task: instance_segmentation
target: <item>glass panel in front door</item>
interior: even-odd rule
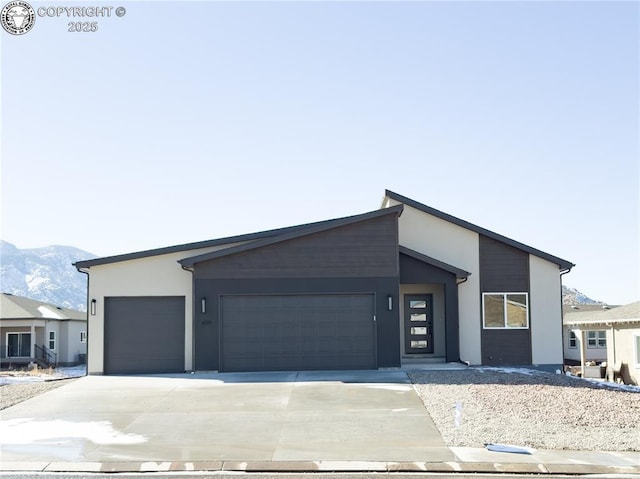
[[[405,353],[410,354],[426,354],[434,352],[433,341],[433,318],[432,295],[428,294],[409,294],[404,296],[404,323]]]

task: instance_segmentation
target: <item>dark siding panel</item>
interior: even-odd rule
[[[430,265],[404,254],[399,254],[400,268],[400,284],[407,284],[443,283],[451,279],[456,279],[454,274],[443,270],[434,266]]]
[[[289,278],[382,277],[398,275],[397,215],[387,215],[382,217],[372,219],[248,251],[203,262],[195,266],[195,278],[200,279]]]
[[[531,365],[531,354],[529,330],[483,330],[482,347],[482,364],[490,366],[503,366],[510,365],[514,366]]]
[[[480,234],[479,240],[480,254],[480,284],[481,292],[529,292],[529,255],[520,250]],[[485,365],[531,365],[531,342],[530,329],[522,330],[504,330],[482,329],[482,360]]]
[[[508,292],[512,291],[529,292],[529,255],[517,249],[487,237],[480,235],[480,286],[482,292]]]
[[[219,370],[220,343],[219,332],[219,307],[218,300],[220,295],[241,294],[294,294],[317,293],[371,293],[375,295],[377,362],[377,367],[396,367],[400,365],[400,347],[399,314],[397,306],[390,312],[387,307],[387,295],[391,294],[395,298],[394,305],[398,304],[399,286],[397,277],[387,278],[332,278],[248,279],[244,280],[232,279],[197,279],[195,300],[198,305],[202,296],[207,298],[207,311],[203,315],[198,307],[195,311],[195,339],[196,359],[195,368],[199,370]]]
[[[185,297],[105,297],[105,327],[104,362],[105,374],[184,372],[185,344]]]

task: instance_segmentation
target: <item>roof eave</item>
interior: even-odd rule
[[[570,271],[575,265],[574,263],[552,255],[499,234],[443,212],[423,204],[387,189],[385,192],[385,196],[441,219],[456,225],[491,238],[558,265],[560,269]]]
[[[277,236],[208,253],[178,260],[178,263],[185,268],[190,268],[198,263],[255,249],[293,239],[360,222],[391,214],[401,215],[403,208],[402,204],[391,208],[387,208],[353,216],[345,217],[307,225],[303,225],[299,228],[284,234]]]
[[[430,265],[453,274],[459,279],[465,279],[473,273],[471,273],[423,254],[411,249],[403,246],[399,246],[399,252]]]

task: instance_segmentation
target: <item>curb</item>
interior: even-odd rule
[[[146,462],[17,462],[3,461],[0,467],[0,472],[44,472],[99,473],[202,472],[296,473],[313,472],[382,473],[386,472],[397,473],[407,472],[416,473],[498,473],[576,475],[585,474],[640,474],[640,466],[613,466],[586,464],[500,463],[490,462],[396,462],[338,461],[212,461],[190,462],[169,461],[159,462],[152,461]]]

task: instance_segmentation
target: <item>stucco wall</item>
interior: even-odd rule
[[[459,286],[459,310],[460,358],[474,364],[481,364],[481,344],[480,335],[481,321],[479,276],[479,234],[435,217],[406,205],[399,219],[399,244],[406,247],[471,273],[467,281]],[[391,199],[387,199],[385,206],[393,206],[401,203]]]
[[[189,271],[183,270],[178,260],[234,246],[238,243],[167,254],[95,266],[89,268],[89,301],[96,299],[96,315],[88,315],[88,347],[87,368],[88,374],[102,374],[104,370],[104,298],[118,296],[185,296],[185,370],[192,370],[192,342],[193,309],[192,302],[192,275]]]
[[[66,344],[63,331],[65,328],[61,322],[56,320],[47,320],[44,335],[44,340],[40,344],[50,349],[49,334],[51,331],[55,332],[55,347],[52,351],[56,354],[58,362],[66,363]]]
[[[530,320],[532,351],[532,363],[541,365],[548,364],[563,364],[561,279],[558,265],[551,263],[536,256],[529,255],[530,285]]]
[[[80,340],[80,331],[86,331],[86,323],[82,321],[67,321],[63,323],[63,330],[65,346],[64,357],[58,360],[68,364],[78,364],[78,354],[86,354],[87,347],[87,343],[82,343]]]
[[[636,323],[634,324],[616,324],[613,329],[613,334],[615,345],[610,339],[612,336],[610,330],[607,336],[608,354],[608,362],[613,365],[620,361],[627,364],[632,379],[635,383],[640,385],[640,358],[637,358],[635,352],[635,336],[640,334],[640,324]]]

